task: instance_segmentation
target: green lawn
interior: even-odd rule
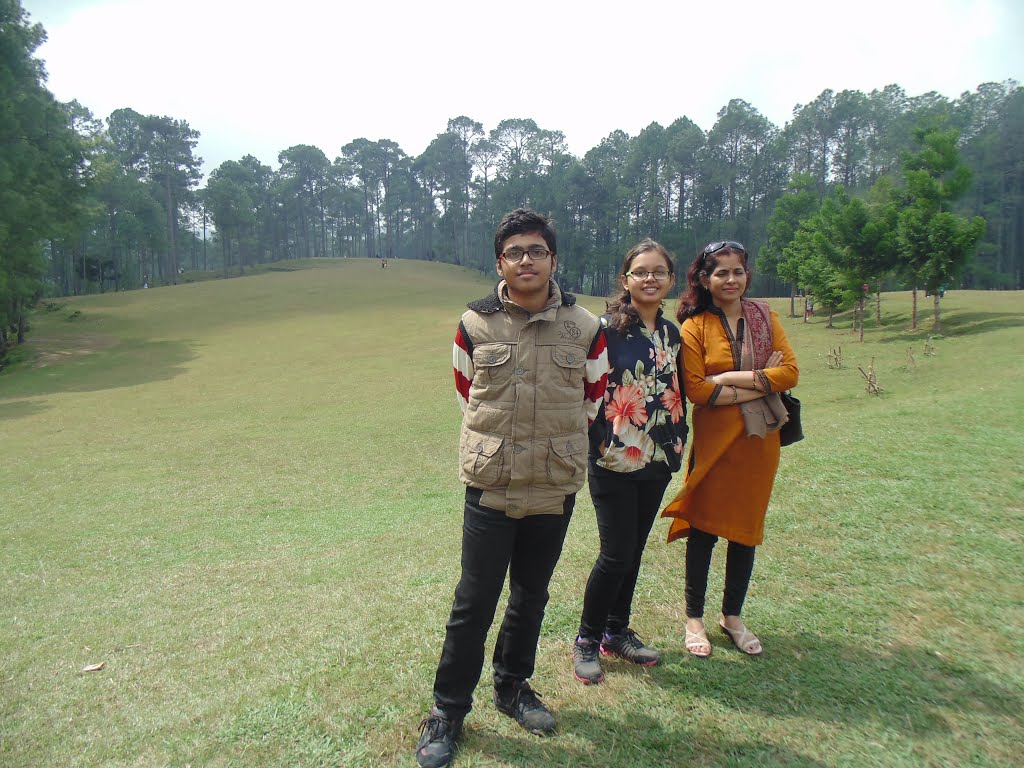
[[[235,279],[57,301],[34,315],[30,342],[0,379],[0,766],[411,766],[417,726],[426,709],[458,569],[462,493],[455,464],[459,414],[451,378],[451,341],[464,304],[490,290],[489,279],[449,265],[396,261],[385,273],[374,260],[336,260]],[[806,441],[785,450],[745,616],[767,647],[763,658],[746,658],[713,631],[714,656],[699,662],[682,649],[683,544],[665,545],[666,521],[656,524],[638,586],[633,625],[666,659],[648,671],[608,662],[606,685],[584,688],[571,677],[570,647],[598,540],[591,506],[583,492],[553,584],[534,684],[559,716],[560,733],[546,741],[526,734],[492,707],[486,671],[455,766],[1017,766],[1024,741],[1024,494],[1020,456],[1024,438],[1024,293],[953,292],[943,302],[945,334],[934,339],[935,356],[923,354],[930,331],[908,332],[910,294],[884,295],[882,327],[869,318],[865,344],[857,344],[848,318],[785,321],[800,360]],[[873,359],[883,393],[869,397],[858,370]],[[826,354],[841,344],[845,367],[830,371]],[[721,561],[715,560],[711,589],[721,588]],[[930,301],[920,315],[930,328]]]

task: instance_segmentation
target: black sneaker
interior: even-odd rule
[[[427,716],[420,724],[419,729],[421,734],[416,751],[417,764],[423,768],[445,768],[450,765],[455,747],[455,742],[461,733],[462,725],[462,720],[451,720],[445,717],[436,706],[431,708]]]
[[[656,665],[660,659],[660,655],[658,651],[645,645],[632,629],[626,628],[620,634],[613,636],[606,635],[600,645],[601,654],[617,657],[632,663],[647,667]]]
[[[540,701],[539,694],[533,691],[526,681],[513,683],[494,689],[494,702],[496,707],[505,714],[514,719],[526,730],[537,735],[547,735],[555,731],[556,723],[551,711]]]
[[[601,683],[604,679],[604,674],[599,663],[599,642],[577,638],[573,645],[574,677],[585,685]]]

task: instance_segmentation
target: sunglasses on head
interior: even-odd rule
[[[703,256],[707,257],[727,248],[738,251],[746,256],[746,250],[744,245],[736,241],[730,241],[726,240],[709,243],[703,250]]]

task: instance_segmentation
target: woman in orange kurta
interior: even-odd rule
[[[702,658],[712,653],[703,620],[706,586],[712,551],[719,536],[728,540],[725,591],[719,623],[726,635],[745,653],[755,656],[763,651],[760,642],[739,619],[752,571],[755,546],[762,543],[765,516],[780,457],[779,430],[788,418],[777,394],[796,385],[798,377],[796,360],[776,313],[763,303],[743,299],[749,281],[748,254],[740,243],[726,241],[709,244],[695,259],[687,272],[687,288],[681,298],[677,315],[681,326],[684,390],[692,404],[693,437],[685,483],[661,514],[674,518],[669,530],[669,541],[688,536],[686,558],[686,650]]]

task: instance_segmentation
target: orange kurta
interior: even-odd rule
[[[707,376],[738,369],[733,357],[732,334],[724,317],[715,308],[687,319],[682,326],[683,385],[687,397],[694,405],[692,412],[693,427],[689,466],[683,486],[661,514],[673,518],[668,535],[669,541],[688,536],[691,527],[753,547],[762,543],[765,516],[779,462],[780,448],[778,432],[768,433],[765,438],[746,436],[743,418],[739,405],[707,405],[717,387],[705,380]],[[784,391],[796,385],[798,378],[796,360],[777,314],[770,312],[775,348],[783,353],[782,364],[763,370],[774,392]]]

